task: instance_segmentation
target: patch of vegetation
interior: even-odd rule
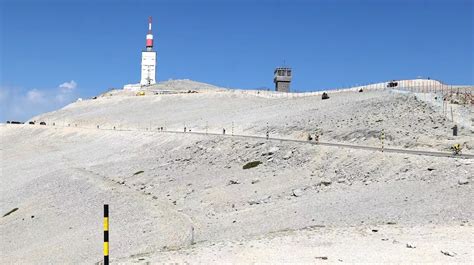
[[[145,171],[142,170],[138,171],[133,174],[134,176],[137,175],[144,173],[144,172]]]
[[[3,215],[3,217],[5,217],[18,210],[20,208],[15,208],[11,210],[10,211]]]
[[[249,169],[255,167],[256,167],[260,164],[262,164],[262,162],[260,161],[254,161],[250,162],[244,165],[243,168],[244,169]]]

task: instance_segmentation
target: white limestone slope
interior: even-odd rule
[[[385,146],[427,150],[447,150],[452,143],[462,143],[467,154],[473,146],[473,131],[460,124],[460,136],[453,137],[450,129],[455,123],[434,105],[411,93],[382,89],[329,92],[330,99],[322,100],[320,95],[276,96],[269,92],[230,91],[223,89],[189,89],[197,84],[180,80],[184,83],[172,87],[173,94],[146,93],[143,97],[129,91],[116,91],[97,98],[71,104],[62,109],[34,117],[38,121],[45,121],[48,125],[0,125],[0,264],[97,263],[102,259],[102,204],[110,204],[110,251],[112,262],[131,263],[187,263],[220,264],[224,262],[245,263],[391,262],[396,263],[430,262],[443,264],[451,262],[472,263],[472,224],[474,220],[472,182],[473,160],[467,159],[387,153],[299,143],[213,135],[162,133],[157,128],[180,131],[186,130],[221,133],[224,127],[228,133],[264,136],[269,127],[270,135],[285,138],[306,139],[308,132],[322,131],[320,141],[353,143],[380,147],[380,132],[385,129]],[[261,161],[256,168],[242,169],[250,161]],[[19,210],[4,216],[14,208]],[[187,93],[188,89],[200,93]]]
[[[456,119],[452,122],[450,113],[445,113],[438,105],[423,101],[424,98],[410,93],[401,93],[397,90],[373,87],[364,87],[364,92],[359,93],[360,88],[340,91],[328,91],[331,98],[327,100],[321,100],[320,92],[292,94],[263,91],[249,91],[218,89],[210,90],[208,85],[199,90],[201,84],[184,80],[161,84],[162,87],[173,87],[174,91],[185,91],[185,93],[169,94],[160,94],[146,93],[144,97],[125,91],[104,95],[94,100],[86,100],[71,104],[60,110],[40,115],[31,120],[44,121],[49,125],[94,128],[117,129],[154,130],[163,127],[167,130],[183,131],[185,126],[187,130],[203,132],[222,132],[224,128],[230,133],[250,135],[265,135],[268,126],[271,135],[286,138],[304,139],[308,132],[314,133],[317,129],[322,132],[321,141],[332,141],[354,143],[376,146],[380,145],[381,130],[385,131],[387,145],[396,147],[413,148],[421,148],[431,150],[447,150],[455,142],[461,142],[467,151],[472,148],[473,119],[472,106],[455,106]],[[453,139],[451,129],[454,124],[459,124],[459,137]],[[192,87],[200,93],[187,93]]]

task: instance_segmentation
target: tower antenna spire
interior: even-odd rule
[[[148,25],[149,23],[148,28],[148,33],[151,34],[152,34],[152,16],[150,16],[148,20]]]

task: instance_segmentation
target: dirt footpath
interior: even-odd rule
[[[316,226],[296,231],[282,231],[238,241],[216,242],[206,242],[184,250],[162,252],[158,253],[137,255],[121,261],[143,263],[188,263],[192,264],[255,263],[310,263],[314,264],[351,263],[392,263],[396,264],[419,263],[444,264],[452,263],[463,264],[472,264],[474,260],[472,247],[474,243],[472,224],[464,223],[458,226],[433,226],[401,227],[397,225],[367,226],[340,228],[320,227]]]

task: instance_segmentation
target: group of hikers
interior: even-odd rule
[[[314,139],[314,141],[317,143],[319,143],[320,132],[318,131],[316,131],[314,135],[314,138],[312,137],[311,133],[308,133],[308,141],[312,141]]]

